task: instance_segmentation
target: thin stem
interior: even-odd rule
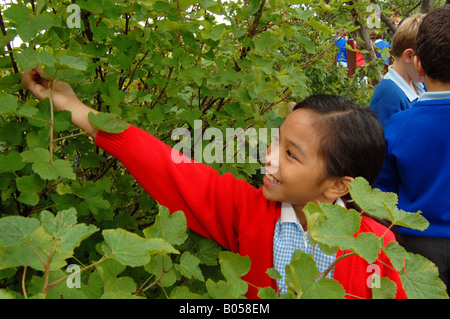
[[[23,294],[25,299],[28,299],[27,293],[25,285],[25,281],[27,268],[28,266],[26,265],[25,264],[23,273],[22,278],[22,288]]]
[[[53,95],[54,85],[52,85],[51,89],[49,86],[50,97],[49,95],[50,107],[50,150],[49,148],[50,154],[50,163],[53,163],[53,153],[54,135],[54,112],[53,99]]]
[[[21,114],[20,115],[20,116],[31,119],[44,122],[45,123],[49,125],[51,125],[51,122],[44,119],[34,117],[29,115]]]
[[[143,289],[139,289],[135,294],[136,295],[146,292],[147,290],[151,288],[158,283],[165,274],[166,272],[164,269],[163,271],[159,277],[153,282]]]
[[[47,265],[45,261],[42,257],[34,247],[25,235],[25,239],[27,243],[31,248],[35,254],[36,254],[43,265],[44,269],[48,266]]]
[[[62,281],[67,279],[70,276],[72,276],[83,271],[93,267],[94,266],[108,259],[108,257],[104,257],[102,258],[96,262],[83,268],[82,268],[79,270],[67,275],[49,284],[48,283],[47,290],[51,288]]]
[[[72,135],[66,136],[65,136],[58,138],[54,139],[53,142],[55,142],[66,139],[76,137],[78,136],[87,134],[87,133],[83,131]]]
[[[44,278],[44,282],[42,292],[45,296],[46,295],[49,288],[48,285],[50,269],[51,262],[53,257],[55,253],[55,249],[53,248],[51,253],[47,261],[45,269]]]
[[[325,278],[329,273],[335,266],[337,263],[345,258],[349,257],[353,255],[356,255],[356,253],[352,252],[351,253],[343,254],[332,263],[324,272],[318,275],[319,279],[319,280]],[[316,277],[315,279],[317,279]]]

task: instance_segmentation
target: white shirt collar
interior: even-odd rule
[[[421,101],[429,100],[444,99],[450,99],[450,91],[434,91],[432,92],[426,92],[420,96],[418,100]]]
[[[394,70],[391,65],[388,69],[388,72],[385,74],[384,79],[388,79],[391,80],[399,86],[400,88],[405,94],[410,101],[411,102],[417,99],[421,94],[425,92],[423,84],[418,82],[412,82],[418,94],[416,94],[408,84],[399,73]]]
[[[282,204],[281,211],[280,222],[282,223],[289,222],[296,223],[300,225],[300,223],[296,215],[293,207],[292,204],[283,202]],[[338,198],[335,203],[343,207],[346,207],[345,204],[341,198]]]

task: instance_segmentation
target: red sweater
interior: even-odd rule
[[[267,269],[273,267],[273,238],[276,223],[281,213],[281,204],[269,201],[262,195],[262,188],[257,189],[245,181],[236,179],[230,172],[221,176],[209,166],[189,160],[189,163],[175,163],[171,156],[173,149],[150,134],[131,125],[127,130],[118,134],[111,134],[99,131],[95,141],[98,146],[119,160],[137,181],[153,198],[173,212],[180,210],[185,213],[188,227],[203,236],[214,239],[227,250],[249,257],[252,263],[251,270],[243,279],[259,287],[271,286],[276,289],[276,281],[271,279],[266,273]],[[357,255],[342,259],[335,267],[334,278],[342,284],[348,294],[371,299],[371,290],[366,286],[367,277],[373,273],[367,271],[368,263]],[[405,293],[401,285],[398,273],[385,266],[391,264],[386,255],[382,252],[378,259],[384,263],[377,263],[381,270],[381,276],[387,276],[400,287],[397,292],[397,298],[406,298]],[[359,232],[373,232],[379,237],[385,232],[386,228],[372,219],[363,216]],[[257,289],[250,285],[247,298],[257,298]],[[385,244],[396,239],[392,233],[385,234]],[[341,255],[343,251],[339,251],[337,256]]]

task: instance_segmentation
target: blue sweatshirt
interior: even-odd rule
[[[417,95],[402,77],[389,65],[388,71],[384,77],[376,87],[372,96],[370,103],[370,107],[377,115],[381,123],[384,127],[391,116],[396,113],[410,108],[412,104],[416,101],[420,94],[426,92],[422,83],[412,82],[417,92]]]
[[[444,92],[428,92],[421,95],[419,99],[410,109],[394,114],[388,122],[385,128],[386,149],[386,158],[382,171],[373,186],[383,191],[397,193],[399,197],[399,208],[409,212],[422,211],[424,217],[430,222],[430,226],[423,232],[405,228],[399,228],[400,233],[418,236],[423,236],[443,238],[450,238],[450,91]]]

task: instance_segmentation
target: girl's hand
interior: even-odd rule
[[[78,98],[69,84],[61,81],[47,79],[47,76],[41,68],[38,67],[34,69],[25,71],[22,72],[22,83],[23,87],[30,91],[37,99],[42,100],[50,97],[51,91],[53,89],[52,98],[54,106],[57,111],[67,110],[71,111],[72,107],[80,102]]]
[[[72,114],[72,122],[81,129],[86,132],[92,137],[95,138],[98,130],[91,124],[88,118],[89,113],[98,113],[98,111],[86,106],[76,95],[70,85],[64,82],[45,78],[47,76],[40,67],[34,69],[25,71],[22,72],[22,83],[23,87],[30,91],[37,99],[41,100],[48,98],[52,95],[53,105],[56,111],[70,111]]]

